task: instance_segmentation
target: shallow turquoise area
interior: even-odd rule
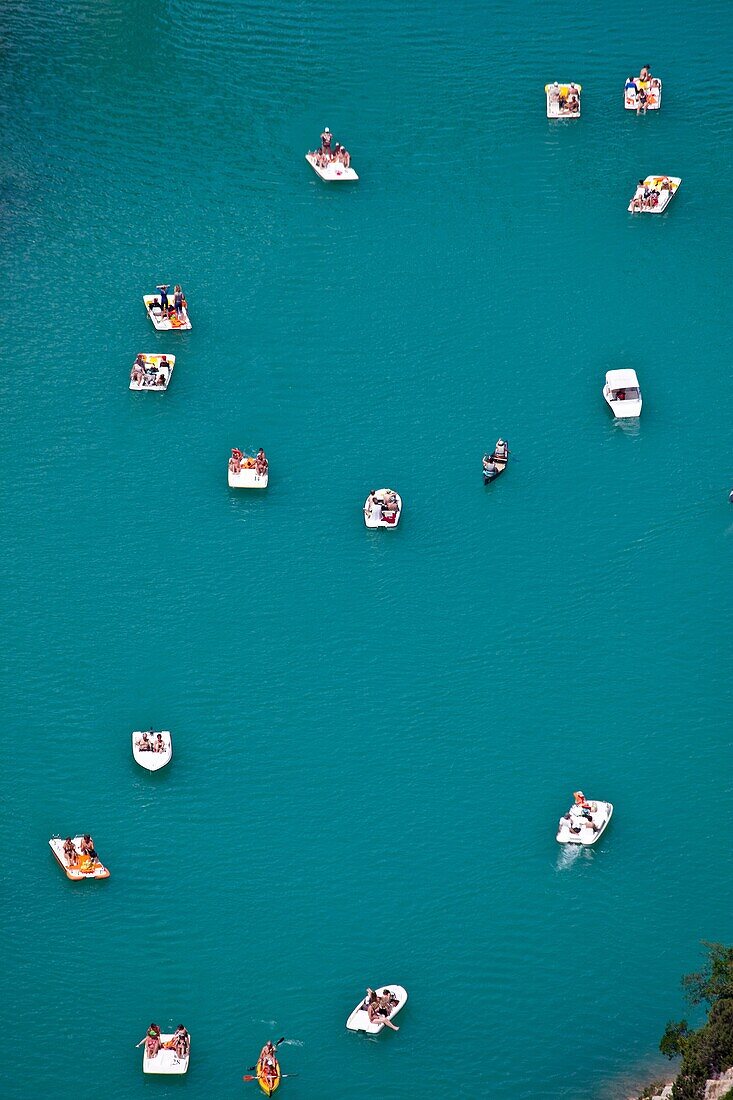
[[[659,1068],[657,1041],[668,1017],[682,1011],[678,977],[699,962],[699,939],[733,939],[731,702],[731,211],[727,186],[733,113],[729,4],[370,3],[100,0],[45,5],[5,0],[2,36],[0,171],[5,769],[1,920],[9,988],[0,1011],[5,1042],[0,1091],[7,1098],[255,1097],[240,1080],[266,1038],[282,1036],[283,1098],[491,1097],[497,1100],[611,1100]],[[565,859],[553,833],[575,787],[616,804],[613,823],[596,850]],[[194,1056],[186,1079],[143,1078],[137,1042],[151,1019],[191,1029]],[[343,1028],[365,985],[400,981],[411,993],[399,1032],[370,1041]],[[49,835],[89,829],[112,874],[107,883],[68,884],[50,856]],[[302,158],[327,123],[348,145],[361,180],[354,187],[324,187]],[[155,334],[140,299],[159,280],[183,282],[194,327],[188,334]],[[600,394],[606,369],[635,365],[645,394],[642,420],[632,429],[613,423]],[[235,446],[265,446],[272,465],[267,495],[231,494],[225,460]],[[622,110],[623,79],[647,60],[664,80],[663,110],[640,120]],[[149,724],[174,731],[174,762],[152,778],[131,761],[130,730]],[[684,180],[663,218],[626,214],[636,178],[659,170]],[[166,395],[129,393],[128,370],[137,351],[170,351],[179,357]],[[365,532],[360,511],[367,489],[389,483],[404,496],[404,518],[397,532]],[[547,122],[542,85],[558,77],[583,84],[581,120]],[[514,460],[497,485],[482,486],[480,456],[501,434],[509,438]]]

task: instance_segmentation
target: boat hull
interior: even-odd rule
[[[604,833],[611,819],[613,812],[613,804],[592,799],[592,803],[597,806],[598,810],[592,814],[593,821],[597,826],[597,831],[593,831],[590,826],[584,826],[578,834],[571,833],[569,829],[561,824],[556,837],[558,843],[573,845],[590,846],[596,843]]]
[[[379,1034],[386,1025],[375,1020],[371,1021],[367,1012],[363,1007],[363,999],[349,1016],[346,1022],[347,1029],[353,1031],[359,1031],[374,1035]],[[375,990],[378,996],[383,995],[388,988],[397,999],[398,1003],[393,1009],[389,1019],[393,1020],[407,1002],[408,996],[406,989],[397,985],[387,985]]]
[[[143,1047],[143,1072],[147,1074],[180,1075],[186,1073],[189,1065],[190,1055],[190,1038],[189,1040],[189,1052],[184,1059],[179,1059],[174,1050],[170,1049],[160,1049],[154,1058],[148,1058],[145,1045]],[[174,1035],[161,1033],[161,1040],[164,1044],[172,1039]]]
[[[358,180],[358,175],[352,167],[346,168],[341,164],[334,162],[330,163],[327,167],[323,168],[316,163],[315,156],[311,153],[307,153],[305,158],[319,177],[321,179],[326,182],[349,182]]]
[[[172,758],[172,739],[169,731],[160,731],[165,747],[165,752],[155,752],[148,750],[139,750],[137,743],[144,731],[133,731],[132,736],[132,751],[134,760],[143,768],[151,772],[158,771],[169,763]],[[156,736],[158,731],[154,731]]]
[[[276,1074],[264,1073],[261,1060],[259,1060],[257,1066],[257,1080],[260,1087],[266,1096],[271,1096],[279,1087],[281,1080],[281,1072],[279,1064],[276,1060]]]

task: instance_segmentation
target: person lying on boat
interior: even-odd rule
[[[166,1049],[173,1049],[177,1057],[182,1060],[187,1057],[190,1049],[190,1036],[184,1025],[178,1025],[172,1037],[162,1046]]]
[[[145,1057],[152,1058],[156,1057],[158,1052],[161,1048],[162,1044],[160,1027],[152,1022],[147,1031],[145,1038],[136,1046],[140,1046],[143,1041],[145,1044]]]

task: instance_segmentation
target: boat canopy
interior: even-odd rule
[[[609,387],[613,390],[631,388],[639,388],[639,382],[635,370],[631,369],[620,369],[606,372],[606,381]]]

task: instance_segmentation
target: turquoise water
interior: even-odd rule
[[[3,6],[1,271],[6,744],[2,931],[11,992],[2,1005],[4,1097],[258,1096],[241,1079],[266,1037],[280,1038],[285,1097],[613,1099],[658,1070],[657,1041],[667,1019],[681,1012],[679,976],[699,963],[699,940],[733,938],[730,746],[731,474],[730,202],[716,187],[731,169],[730,10],[726,3],[633,5],[313,3],[271,6],[211,0],[40,4],[10,0]],[[575,787],[615,802],[615,818],[598,848],[566,859],[553,834]],[[411,994],[399,1031],[373,1041],[346,1032],[343,1022],[367,983],[402,982]],[[186,1079],[143,1078],[136,1043],[150,1020],[190,1027],[194,1056]],[[67,883],[46,847],[49,835],[90,829],[112,876],[106,884]],[[326,123],[349,147],[361,181],[353,187],[324,187],[302,159]],[[635,428],[613,423],[600,395],[605,370],[631,364],[640,372],[645,412]],[[194,327],[185,334],[154,333],[140,299],[159,280],[183,282]],[[272,464],[267,494],[230,494],[225,483],[228,448],[263,444]],[[684,179],[666,216],[632,218],[625,210],[637,177],[660,170]],[[665,81],[663,111],[640,119],[621,110],[623,79],[647,60]],[[130,730],[149,725],[173,730],[174,762],[157,777],[142,773],[130,759]],[[128,372],[137,351],[174,352],[179,358],[166,395],[130,394]],[[365,532],[360,511],[367,489],[390,483],[402,493],[406,511],[397,532]],[[583,83],[582,120],[549,124],[541,87],[555,77]],[[479,459],[500,434],[509,438],[514,460],[498,484],[482,487]]]

